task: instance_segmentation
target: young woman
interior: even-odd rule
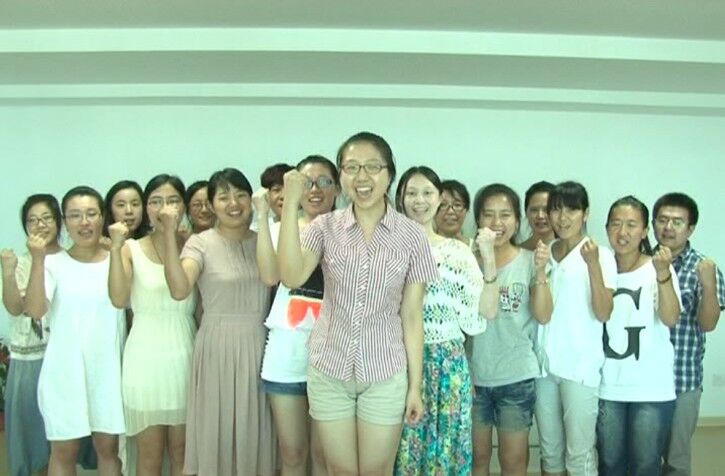
[[[426,282],[437,278],[436,265],[423,230],[415,223],[392,209],[386,197],[396,172],[392,152],[384,138],[364,131],[346,140],[339,149],[337,160],[343,190],[353,203],[348,208],[319,216],[308,226],[301,241],[297,213],[309,179],[295,169],[285,175],[284,201],[278,251],[278,263],[281,281],[289,288],[297,288],[307,281],[319,264],[326,282],[320,319],[314,327],[308,344],[310,361],[307,388],[311,416],[317,423],[328,469],[333,474],[388,474],[392,471],[404,416],[411,423],[419,422],[423,412],[421,393],[423,333],[422,308]]]
[[[38,380],[49,335],[47,319],[35,320],[25,314],[24,294],[28,283],[31,259],[27,254],[17,258],[12,250],[2,250],[1,257],[3,280],[3,302],[10,316],[9,336],[10,363],[5,392],[5,428],[7,437],[8,465],[11,476],[29,475],[43,470],[48,464],[50,449],[46,436],[43,421],[38,404],[37,395]],[[62,218],[58,201],[50,194],[36,194],[27,198],[21,209],[21,221],[26,235],[41,238],[47,254],[55,254],[61,251],[58,241]]]
[[[562,182],[550,193],[547,207],[550,222],[558,238],[550,246],[551,251],[549,284],[553,300],[553,312],[550,322],[538,328],[537,345],[543,377],[536,381],[537,396],[535,414],[539,431],[543,473],[582,475],[597,474],[597,455],[595,445],[595,431],[598,408],[597,394],[604,357],[601,342],[603,330],[602,323],[610,319],[613,303],[613,292],[616,286],[616,262],[610,250],[599,246],[585,234],[589,210],[588,194],[581,184],[574,182]]]
[[[398,208],[408,217],[419,223],[424,228],[441,276],[427,284],[424,305],[423,389],[422,396],[424,411],[422,420],[415,425],[404,424],[394,472],[402,476],[437,474],[470,474],[472,466],[471,423],[472,390],[469,369],[464,346],[465,335],[481,334],[487,328],[484,316],[491,318],[495,316],[498,298],[492,247],[493,234],[484,229],[479,236],[479,245],[484,251],[484,276],[469,247],[458,240],[444,237],[434,232],[434,217],[440,206],[442,186],[439,177],[429,167],[422,166],[409,169],[401,176],[396,193]]]
[[[103,200],[99,193],[90,187],[80,186],[67,192],[62,201],[65,227],[74,244],[68,251],[48,255],[43,238],[32,234],[27,242],[32,261],[26,300],[26,313],[39,320],[47,311],[50,324],[50,336],[39,380],[38,397],[48,439],[51,443],[49,474],[74,474],[81,438],[91,435],[98,458],[98,470],[103,475],[120,474],[120,461],[118,457],[118,435],[125,432],[121,387],[121,351],[125,334],[123,311],[116,309],[109,299],[107,286],[110,254],[100,245],[103,223]]]
[[[493,250],[497,268],[494,275],[499,290],[495,318],[488,323],[489,328],[486,333],[474,337],[471,363],[475,392],[473,411],[474,459],[474,475],[488,475],[492,450],[492,428],[496,428],[499,445],[499,458],[503,475],[525,475],[528,462],[528,440],[536,400],[535,379],[541,375],[534,348],[533,335],[537,320],[544,325],[551,318],[552,304],[545,268],[549,258],[549,248],[542,242],[538,243],[536,254],[514,244],[520,225],[520,203],[518,195],[509,187],[501,184],[492,184],[481,189],[474,199],[474,211],[479,228],[489,230],[494,234]]]
[[[669,433],[675,404],[674,367],[674,352],[670,337],[670,329],[678,322],[681,308],[677,276],[672,265],[672,253],[666,246],[660,246],[653,256],[648,237],[649,211],[645,205],[633,196],[627,196],[614,202],[610,208],[607,221],[607,233],[616,258],[618,273],[612,316],[605,325],[604,342],[605,359],[599,391],[599,415],[597,423],[597,444],[599,456],[599,474],[603,476],[630,474],[634,476],[659,475],[665,446]]]
[[[203,180],[192,183],[186,190],[184,197],[189,221],[192,228],[191,233],[200,233],[214,226],[214,217],[208,197],[208,193],[207,188],[208,184],[207,180]]]
[[[265,390],[269,396],[280,446],[282,461],[282,476],[306,474],[308,453],[312,445],[312,468],[315,475],[326,474],[316,429],[310,430],[306,386],[308,361],[307,342],[313,326],[319,317],[323,293],[323,276],[319,266],[300,288],[290,290],[281,283],[277,289],[272,307],[265,323],[269,330],[261,374]],[[299,230],[303,231],[316,217],[333,210],[339,190],[339,176],[334,164],[322,156],[308,156],[297,165],[297,170],[309,179],[301,202],[302,213],[298,221]],[[279,222],[269,226],[270,200],[267,188],[263,188],[252,197],[259,220],[257,257],[261,278],[267,285],[274,286],[280,282],[276,256],[276,247],[280,230]]]
[[[149,227],[147,219],[143,211],[143,192],[140,186],[137,182],[129,180],[123,180],[114,184],[107,193],[105,199],[105,221],[103,229],[103,236],[109,237],[108,228],[111,224],[119,222],[124,222],[130,231],[129,238],[139,239],[146,235],[149,231]]]
[[[189,238],[180,255],[176,227],[179,221],[179,210],[167,206],[158,213],[163,226],[164,248],[163,262],[166,279],[173,298],[179,300],[188,299],[197,284],[204,304],[204,312],[194,346],[187,416],[184,474],[211,475],[273,475],[277,466],[276,443],[269,405],[259,378],[266,333],[263,323],[269,304],[269,288],[260,281],[256,257],[257,235],[249,229],[252,213],[250,184],[240,170],[229,168],[214,173],[209,180],[208,193],[216,219],[216,226]]]
[[[125,347],[123,358],[123,396],[126,419],[127,436],[135,437],[131,443],[136,445],[136,475],[161,475],[164,451],[168,448],[171,475],[181,475],[184,459],[186,404],[195,329],[193,294],[181,301],[172,299],[165,278],[162,258],[165,254],[164,226],[159,217],[162,211],[173,212],[180,221],[184,213],[184,185],[177,177],[161,174],[151,179],[144,191],[145,209],[153,231],[139,240],[125,240],[131,232],[125,222],[117,222],[109,227],[111,241],[110,268],[108,286],[111,300],[117,308],[124,309],[130,304],[134,310],[134,323]]]
[[[470,207],[470,197],[465,185],[455,180],[446,180],[441,183],[442,190],[441,197],[441,205],[435,217],[435,221],[437,233],[444,237],[456,239],[470,246],[471,240],[464,236],[462,230],[467,213]]]
[[[530,237],[519,245],[523,248],[531,251],[535,251],[540,240],[547,245],[555,239],[555,235],[548,218],[547,206],[549,194],[554,188],[554,184],[546,181],[540,181],[532,185],[526,192],[524,202],[524,208],[528,223],[532,233]]]

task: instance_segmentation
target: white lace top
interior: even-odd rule
[[[484,332],[486,328],[485,318],[479,314],[479,304],[483,283],[483,276],[472,251],[462,242],[452,239],[446,239],[430,246],[438,268],[439,279],[428,283],[426,288],[427,292],[424,303],[424,340],[425,344],[440,343],[464,338],[464,334],[475,335]]]
[[[34,360],[43,358],[49,335],[49,326],[45,316],[39,320],[35,320],[28,316],[22,314],[18,316],[10,316],[9,342],[10,356],[12,359],[23,360]],[[16,271],[16,279],[20,292],[24,295],[29,279],[31,259],[28,253],[18,257],[18,265]]]

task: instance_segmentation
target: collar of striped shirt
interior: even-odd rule
[[[379,223],[383,225],[388,231],[393,231],[395,227],[395,219],[393,215],[394,211],[390,203],[386,202],[386,211]],[[344,229],[349,229],[358,223],[355,216],[352,203],[343,211],[344,215],[342,221]]]

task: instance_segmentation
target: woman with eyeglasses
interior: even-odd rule
[[[420,224],[425,231],[441,277],[427,284],[423,310],[424,343],[423,352],[423,387],[422,398],[425,409],[421,421],[414,425],[404,424],[394,472],[402,476],[421,474],[470,474],[472,467],[471,422],[472,390],[470,373],[464,345],[465,336],[480,334],[486,330],[486,318],[494,318],[497,309],[498,291],[495,276],[496,268],[492,250],[493,234],[490,230],[479,233],[479,247],[484,250],[486,280],[470,248],[458,240],[444,237],[434,231],[433,222],[441,202],[442,184],[436,173],[426,166],[409,168],[401,177],[396,192],[397,207],[408,217]]]
[[[675,407],[674,352],[669,330],[679,322],[681,303],[680,290],[670,248],[661,245],[653,254],[648,238],[649,211],[641,201],[630,195],[615,201],[610,208],[606,228],[610,244],[614,250],[618,273],[612,316],[605,326],[603,339],[605,359],[599,391],[599,413],[597,423],[597,445],[599,457],[599,474],[605,476],[626,474],[637,475],[659,475]]]
[[[173,207],[163,207],[158,216],[163,226],[164,248],[162,258],[166,280],[172,297],[177,300],[188,299],[197,285],[204,304],[203,317],[194,343],[187,414],[184,474],[211,475],[273,475],[277,469],[277,448],[270,407],[259,378],[266,334],[263,322],[269,307],[270,289],[260,279],[256,257],[257,235],[249,229],[252,214],[251,187],[245,176],[238,169],[228,168],[214,173],[209,179],[208,192],[216,220],[216,226],[188,238],[180,254],[176,230],[180,213]]]
[[[435,217],[435,221],[437,233],[444,237],[456,239],[470,246],[473,241],[464,236],[462,231],[467,213],[470,206],[470,197],[465,185],[455,180],[446,180],[441,182],[442,190],[441,196],[441,205]]]
[[[308,342],[309,356],[307,391],[311,415],[318,427],[328,469],[334,474],[389,474],[393,467],[403,421],[418,423],[424,410],[421,398],[423,333],[422,313],[426,282],[438,277],[436,265],[424,233],[419,225],[394,210],[388,200],[389,188],[396,175],[391,146],[381,137],[368,132],[361,132],[347,139],[338,150],[337,161],[342,189],[353,203],[347,208],[318,216],[300,236],[298,212],[310,178],[295,169],[285,175],[284,198],[277,258],[281,282],[291,289],[302,287],[320,264],[324,275],[325,289],[320,317],[313,328]]]
[[[200,233],[214,226],[214,216],[208,198],[208,192],[207,190],[208,182],[205,180],[193,182],[187,189],[184,195],[188,218],[192,228],[191,233]]]
[[[103,200],[99,193],[90,187],[80,186],[67,191],[62,201],[65,227],[74,244],[67,252],[48,254],[43,237],[30,234],[28,246],[32,259],[26,298],[26,314],[40,320],[47,312],[50,325],[50,335],[39,380],[38,399],[48,439],[51,443],[49,474],[74,474],[81,438],[91,435],[98,458],[98,467],[101,474],[120,474],[121,466],[118,457],[118,435],[125,432],[121,384],[121,351],[125,334],[125,324],[122,310],[115,309],[108,295],[109,254],[101,245],[103,222]]]
[[[607,248],[599,246],[586,233],[586,224],[589,214],[589,201],[586,189],[580,183],[568,181],[558,184],[549,194],[547,208],[549,221],[558,238],[550,244],[549,275],[548,281],[553,301],[553,310],[550,322],[538,328],[537,346],[543,377],[536,380],[537,396],[535,414],[539,432],[543,475],[562,474],[582,475],[597,474],[597,461],[595,429],[598,411],[598,390],[604,358],[602,347],[603,323],[609,321],[613,306],[613,293],[616,286],[616,263],[612,252]]]
[[[179,221],[184,217],[184,185],[177,177],[163,174],[151,178],[144,191],[145,213],[153,231],[141,239],[127,239],[131,232],[125,222],[117,222],[109,227],[111,245],[108,287],[111,300],[117,308],[124,309],[130,304],[134,311],[134,324],[130,331],[123,355],[123,396],[126,420],[126,433],[134,450],[129,461],[136,459],[136,474],[142,475],[161,474],[164,453],[168,447],[171,475],[181,475],[184,461],[186,407],[195,329],[194,315],[194,294],[181,301],[172,298],[165,279],[163,258],[165,254],[164,225],[159,216],[163,212],[174,213]]]
[[[262,367],[261,376],[265,391],[269,396],[280,446],[282,463],[282,476],[306,474],[308,453],[312,452],[312,469],[314,475],[326,474],[324,462],[316,430],[310,427],[306,386],[308,361],[307,342],[312,328],[319,317],[323,293],[323,271],[318,267],[300,288],[290,289],[282,284],[278,286],[272,307],[265,323],[269,330]],[[302,160],[296,167],[307,179],[298,226],[301,232],[318,216],[332,211],[339,191],[339,176],[334,164],[323,156],[313,155]],[[279,285],[279,276],[276,254],[280,226],[278,222],[270,226],[268,216],[271,210],[271,198],[266,188],[261,188],[252,198],[257,213],[259,226],[257,246],[257,261],[262,281],[269,286]]]
[[[43,421],[38,404],[37,394],[38,380],[49,335],[48,320],[44,317],[37,321],[25,314],[25,291],[28,283],[31,259],[28,254],[17,257],[12,250],[5,249],[0,253],[2,269],[3,302],[10,316],[9,336],[10,363],[5,390],[5,426],[10,476],[24,476],[44,470],[48,464],[50,449],[46,436]],[[62,219],[58,201],[50,194],[36,194],[28,197],[22,206],[20,216],[26,236],[40,239],[44,244],[45,252],[50,255],[63,251],[58,242]]]
[[[548,218],[547,206],[549,194],[554,188],[554,184],[546,181],[540,181],[532,185],[527,189],[524,200],[524,208],[527,220],[532,233],[530,237],[519,245],[523,248],[531,251],[535,251],[539,242],[540,241],[547,245],[553,241],[556,237]]]

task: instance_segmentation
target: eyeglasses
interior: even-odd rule
[[[101,213],[97,210],[90,209],[92,210],[88,210],[84,213],[80,211],[71,211],[65,214],[65,218],[68,222],[75,223],[81,223],[84,217],[88,222],[94,222],[100,219]]]
[[[357,175],[363,168],[367,174],[372,175],[376,175],[388,166],[380,163],[367,163],[362,165],[352,162],[354,163],[347,163],[341,166],[341,168],[346,174],[351,175]]]
[[[190,203],[189,207],[191,210],[198,211],[204,208],[210,208],[210,203],[207,201],[203,201],[199,200]]]
[[[453,210],[454,212],[459,213],[466,209],[462,202],[455,201],[453,202],[441,202],[439,210],[441,212],[445,212],[449,209]]]
[[[53,215],[47,214],[49,215],[37,216],[31,216],[26,219],[26,225],[32,227],[39,225],[42,222],[45,226],[49,226],[53,223],[54,219]]]
[[[654,221],[655,225],[657,225],[663,228],[667,227],[668,224],[671,223],[673,228],[678,229],[683,229],[687,225],[687,221],[685,219],[677,217],[666,217],[662,216],[655,219]]]
[[[305,185],[305,189],[312,189],[314,185],[321,190],[330,188],[334,184],[334,180],[332,178],[324,176],[319,176],[316,180],[308,179]]]
[[[149,207],[157,208],[161,208],[165,204],[174,207],[178,207],[182,204],[182,199],[177,196],[172,196],[165,199],[161,197],[156,197],[149,199],[147,203]]]

